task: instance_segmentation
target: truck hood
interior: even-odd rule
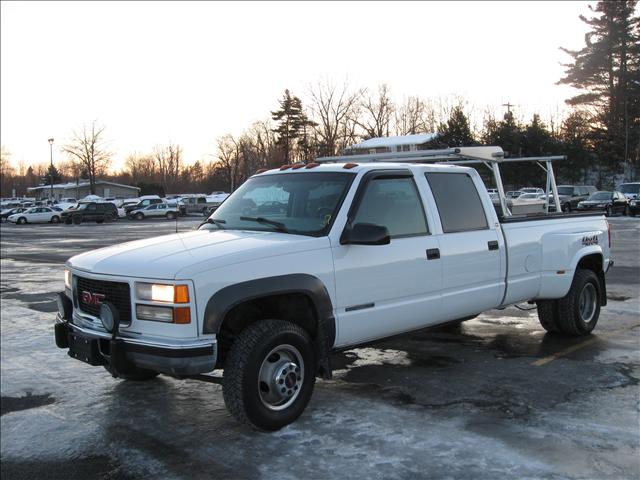
[[[200,230],[191,232],[168,235],[119,244],[87,252],[70,258],[67,263],[70,267],[91,273],[122,276],[140,277],[154,279],[187,279],[196,272],[218,268],[232,264],[247,262],[270,256],[275,256],[329,247],[330,243],[327,237],[312,237],[274,232],[207,230]]]

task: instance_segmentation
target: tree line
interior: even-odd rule
[[[253,123],[238,135],[226,134],[216,140],[216,150],[209,161],[184,159],[181,145],[170,143],[154,147],[152,151],[128,155],[122,168],[115,172],[109,170],[112,155],[105,140],[105,128],[94,121],[75,132],[61,150],[68,158],[52,168],[47,164],[11,166],[8,153],[3,147],[0,167],[2,195],[14,188],[23,194],[26,187],[61,180],[88,179],[93,187],[96,177],[140,186],[143,193],[184,193],[220,190],[233,191],[258,170],[298,162],[308,163],[317,157],[340,154],[344,148],[368,138],[436,132],[440,134],[433,142],[433,148],[478,145],[499,145],[512,157],[565,154],[569,159],[556,165],[558,182],[595,184],[600,188],[611,188],[617,181],[637,179],[640,154],[640,21],[634,14],[638,0],[598,2],[595,7],[589,6],[591,17],[579,16],[590,27],[583,49],[575,51],[564,49],[570,60],[565,64],[565,75],[557,82],[575,87],[579,93],[566,101],[570,109],[561,117],[543,119],[538,113],[525,120],[508,107],[502,116],[489,109],[480,114],[463,98],[431,99],[412,95],[394,103],[390,86],[383,84],[374,90],[326,80],[310,86],[304,100],[287,89],[264,119]],[[536,166],[519,164],[517,168],[504,167],[503,180],[509,186],[542,185],[544,173]]]

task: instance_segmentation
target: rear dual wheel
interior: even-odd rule
[[[549,332],[575,336],[588,335],[595,327],[599,317],[601,303],[600,284],[597,276],[592,270],[578,269],[575,274],[569,291],[565,297],[557,300],[541,300],[537,301],[538,314],[541,325]]]

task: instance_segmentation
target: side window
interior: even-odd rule
[[[372,178],[366,185],[366,189],[360,200],[356,214],[352,221],[353,225],[360,223],[369,223],[387,227],[392,238],[397,237],[420,235],[424,235],[428,233],[422,202],[412,177],[384,177]]]
[[[153,210],[157,209],[157,205],[152,205],[148,207],[147,210]]]
[[[206,199],[201,197],[197,199],[197,203],[200,204],[206,203]]]
[[[86,209],[88,211],[96,211],[96,204],[89,204]]]
[[[425,173],[427,179],[433,193],[440,216],[444,233],[448,233],[477,230],[488,229],[487,219],[481,200],[474,183],[469,175],[465,173]]]

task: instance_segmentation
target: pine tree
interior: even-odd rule
[[[449,147],[467,146],[476,145],[476,141],[470,127],[468,118],[461,106],[455,106],[452,110],[446,124],[441,123],[437,133],[439,133],[438,142]]]
[[[637,164],[640,147],[640,20],[634,16],[637,0],[623,0],[619,1],[599,1],[595,7],[588,7],[595,15],[589,19],[581,15],[580,19],[592,28],[585,38],[585,45],[581,50],[573,51],[561,48],[572,57],[572,63],[566,64],[565,77],[559,80],[558,84],[568,84],[580,90],[579,94],[566,101],[570,105],[586,108],[595,113],[591,119],[592,127],[591,132],[596,150],[601,160],[612,167],[635,160]]]
[[[298,97],[291,95],[288,89],[284,93],[283,99],[279,101],[280,109],[271,113],[273,120],[279,122],[277,128],[272,131],[277,134],[276,144],[282,149],[284,157],[284,163],[289,164],[297,140],[301,135],[301,131],[305,129],[310,124],[303,110],[302,103]]]

